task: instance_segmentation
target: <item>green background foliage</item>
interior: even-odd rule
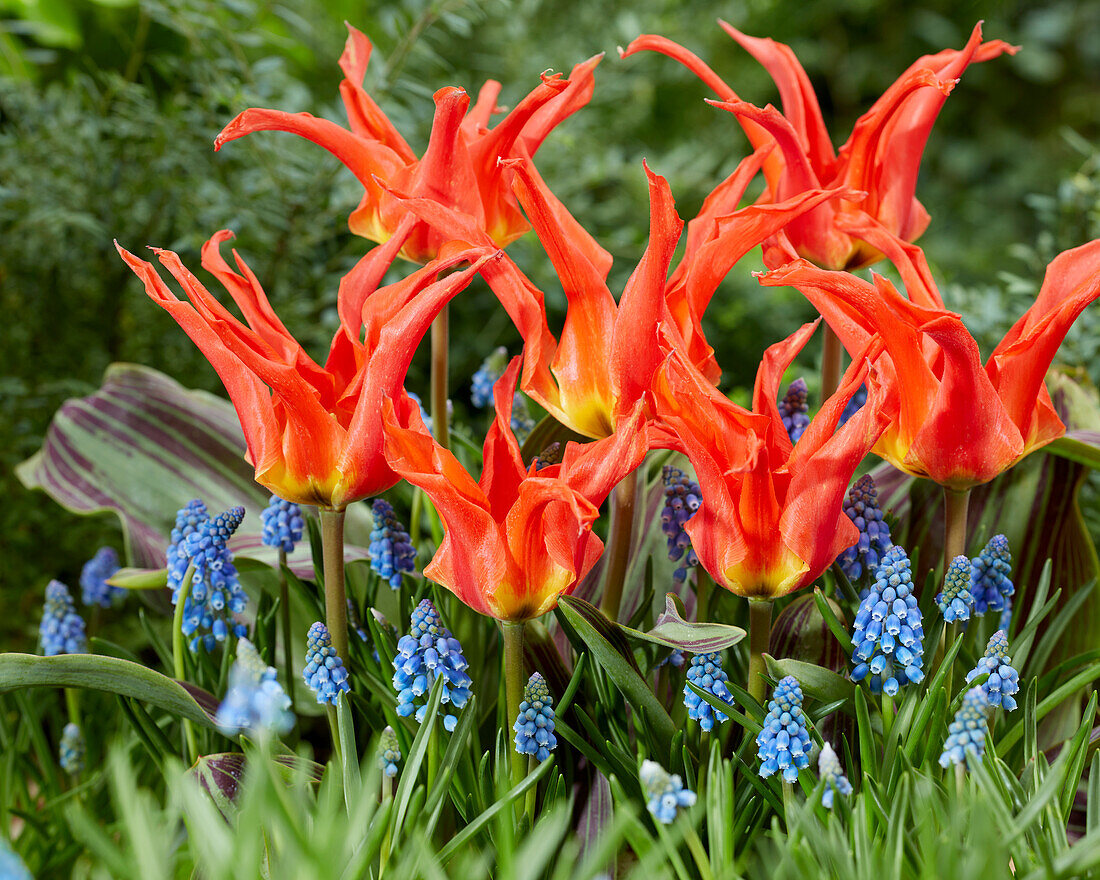
[[[816,86],[835,143],[845,139],[854,121],[916,56],[963,44],[976,19],[986,18],[985,35],[1023,45],[1021,53],[970,68],[947,102],[928,146],[918,192],[934,220],[923,242],[950,305],[961,310],[986,352],[1030,301],[1050,256],[1100,234],[1100,113],[1100,6],[1090,2],[888,4],[881,2],[668,2],[647,4],[569,0],[404,0],[392,3],[98,0],[0,0],[0,480],[4,565],[0,580],[0,636],[8,648],[33,649],[41,590],[50,576],[75,584],[80,566],[102,542],[121,543],[113,518],[78,519],[18,485],[10,469],[37,448],[53,411],[66,397],[91,393],[111,360],[137,361],[166,371],[186,385],[221,392],[216,375],[170,318],[152,304],[113,250],[113,238],[135,252],[147,243],[173,248],[195,269],[202,240],[228,226],[286,323],[316,357],[322,355],[335,323],[335,284],[366,247],[345,228],[360,188],[330,155],[288,134],[259,134],[212,152],[213,136],[248,105],[307,111],[344,121],[336,92],[345,18],[367,33],[377,45],[366,85],[416,150],[426,144],[434,89],[456,83],[473,92],[490,76],[504,83],[501,103],[513,105],[547,68],[565,70],[593,53],[606,52],[591,105],[554,132],[536,161],[551,187],[616,258],[611,288],[618,291],[646,244],[646,194],[641,159],[669,178],[682,216],[692,217],[708,190],[746,154],[747,143],[730,115],[705,105],[706,88],[671,60],[649,53],[620,62],[614,50],[642,32],[661,33],[692,48],[754,104],[779,100],[766,73],[716,26],[716,17],[792,45]],[[760,289],[751,278],[752,257],[732,272],[707,319],[730,389],[748,386],[763,348],[813,315],[795,291]],[[468,377],[491,347],[519,340],[486,288],[473,287],[453,309],[453,394],[460,410],[468,396]],[[559,319],[565,302],[536,240],[531,235],[513,246],[513,255],[541,287]],[[1066,351],[1067,361],[1097,367],[1096,317],[1086,312]],[[410,388],[426,392],[425,364],[417,360]]]

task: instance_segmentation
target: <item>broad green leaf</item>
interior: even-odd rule
[[[777,660],[765,653],[764,657],[769,675],[776,679],[789,675],[793,676],[807,695],[822,702],[844,701],[850,708],[856,687],[852,682],[833,671],[813,664],[791,659]]]
[[[685,620],[678,606],[678,598],[672,593],[667,593],[665,610],[657,619],[653,628],[646,633],[621,625],[620,629],[632,638],[696,654],[708,653],[723,650],[741,641],[747,635],[744,629],[732,625],[705,622],[693,623]]]
[[[72,687],[103,691],[133,698],[158,707],[207,728],[216,729],[211,704],[216,710],[216,699],[191,685],[187,686],[139,664],[118,658],[83,654],[73,654],[48,657],[15,653],[0,654],[0,693],[26,687]],[[195,697],[196,692],[204,695],[203,706]]]

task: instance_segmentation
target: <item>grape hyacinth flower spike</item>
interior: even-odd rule
[[[7,840],[6,834],[0,834],[0,879],[5,880],[35,880],[19,856],[14,852]]]
[[[61,654],[85,653],[87,649],[84,621],[76,611],[74,603],[67,587],[59,581],[51,580],[46,587],[44,609],[39,631],[42,649],[45,656],[53,656]]]
[[[843,769],[833,748],[829,742],[824,742],[818,757],[818,773],[825,786],[822,796],[822,805],[827,809],[832,809],[836,792],[845,797],[852,793],[852,785],[843,773]]]
[[[757,736],[758,756],[762,763],[758,774],[765,778],[782,769],[784,782],[793,783],[797,780],[799,770],[809,766],[810,739],[802,709],[803,694],[797,680],[792,676],[786,676],[777,683],[761,731]]]
[[[685,581],[688,569],[698,566],[698,558],[691,544],[691,540],[684,528],[685,523],[698,511],[701,503],[701,493],[699,485],[678,468],[667,465],[663,469],[663,480],[665,487],[665,504],[661,516],[662,529],[666,535],[669,559],[681,562],[674,572],[674,579],[680,583]]]
[[[847,578],[854,583],[867,571],[873,574],[877,568],[883,555],[893,544],[888,526],[884,520],[878,501],[877,489],[872,475],[864,474],[849,490],[843,506],[844,512],[859,530],[859,540],[839,556],[837,561]]]
[[[391,505],[383,499],[375,499],[372,505],[374,525],[370,537],[369,552],[372,570],[390,585],[391,589],[396,590],[401,586],[402,572],[413,573],[415,569],[416,549],[412,546],[410,536],[397,518]]]
[[[396,734],[392,727],[387,725],[383,730],[380,737],[380,743],[379,766],[385,776],[392,779],[398,774],[398,763],[403,759]]]
[[[484,359],[477,371],[473,375],[471,383],[471,402],[477,409],[485,409],[493,404],[493,387],[504,373],[509,361],[508,352],[504,346],[500,346]]]
[[[965,760],[968,766],[980,762],[984,752],[987,729],[987,715],[989,708],[989,699],[982,687],[974,687],[965,694],[962,704],[949,728],[949,733],[939,760],[940,765],[945,768],[952,764],[959,765]]]
[[[971,587],[975,602],[974,607],[976,615],[984,615],[987,611],[1004,613],[1011,610],[1011,598],[1014,593],[1014,585],[1010,577],[1011,573],[1012,559],[1007,539],[1002,533],[990,539],[979,555],[972,560]],[[1006,623],[1002,622],[1001,628],[1007,628]]]
[[[971,562],[968,557],[961,555],[953,559],[945,576],[943,591],[936,596],[936,602],[942,613],[946,622],[966,621],[970,619],[970,610],[974,603],[974,598],[971,592]]]
[[[805,380],[801,376],[790,383],[784,396],[778,403],[778,409],[780,417],[792,444],[796,444],[810,423],[809,411],[807,399],[808,391]]]
[[[228,736],[243,732],[284,734],[293,726],[294,717],[290,710],[290,700],[277,680],[276,670],[266,665],[250,641],[242,637],[237,644],[237,654],[229,675],[229,686],[225,697],[218,709],[215,720],[218,729]]]
[[[273,495],[261,515],[263,525],[262,540],[265,545],[280,549],[288,555],[292,553],[297,542],[302,540],[304,525],[302,513],[299,505]]]
[[[333,645],[328,628],[322,622],[314,622],[307,633],[307,650],[303,676],[306,684],[315,693],[318,703],[337,704],[340,693],[346,693],[350,691],[347,672]]]
[[[122,601],[128,592],[124,589],[107,584],[107,579],[113,576],[120,568],[117,551],[110,547],[102,547],[96,553],[82,568],[80,579],[83,603],[87,606],[96,606],[107,608]]]
[[[687,672],[687,682],[731,705],[733,704],[733,699],[725,683],[729,679],[721,664],[721,656],[719,652],[693,655]],[[722,723],[728,720],[728,716],[703,699],[685,683],[684,692],[684,701],[689,717],[699,722],[701,729],[706,732],[711,732],[715,721]]]
[[[465,671],[468,667],[459,642],[442,623],[435,607],[429,599],[423,599],[412,615],[410,632],[398,641],[398,652],[393,661],[395,670],[392,683],[398,694],[397,714],[402,717],[413,715],[418,723],[423,723],[427,709],[427,699],[439,675],[444,677],[441,702],[461,709],[468,700],[472,681]],[[457,715],[446,714],[442,721],[447,732],[453,731],[457,723]]]
[[[684,787],[680,775],[670,774],[656,762],[645,759],[639,772],[639,777],[647,802],[647,808],[657,821],[667,825],[674,821],[680,809],[693,806],[696,801],[696,794]]]
[[[59,749],[59,764],[64,771],[75,776],[83,772],[85,765],[85,756],[86,748],[83,733],[77,724],[70,722],[64,727]]]
[[[858,682],[869,676],[871,690],[875,693],[883,692],[892,698],[903,684],[923,681],[923,632],[921,611],[913,594],[910,562],[903,548],[896,544],[886,552],[876,571],[876,580],[861,602],[853,627],[852,681]]]
[[[540,762],[547,760],[557,744],[557,739],[554,734],[554,720],[553,699],[543,676],[536,671],[530,678],[525,687],[523,699],[520,703],[518,716],[513,726],[515,733],[515,748],[518,753],[530,755]]]
[[[1001,706],[1007,711],[1013,711],[1018,707],[1014,695],[1019,692],[1019,673],[1011,664],[1011,658],[1008,654],[1008,642],[1006,634],[1003,630],[997,630],[989,640],[984,655],[966,677],[967,684],[981,675],[989,674],[987,680],[980,686],[985,693],[991,706]]]

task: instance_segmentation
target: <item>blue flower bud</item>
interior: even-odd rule
[[[373,502],[372,507],[374,526],[370,536],[369,552],[372,570],[391,585],[392,590],[400,589],[402,572],[415,573],[416,549],[412,546],[409,534],[398,520],[391,505],[383,499],[378,498]]]
[[[0,834],[0,880],[35,880],[21,859],[14,851],[8,842],[6,834]]]
[[[116,573],[120,567],[117,553],[112,547],[102,547],[96,553],[82,568],[80,579],[83,603],[88,606],[95,605],[106,609],[121,602],[128,592],[124,589],[109,585],[106,581]]]
[[[472,377],[471,384],[471,401],[476,408],[483,409],[493,404],[493,387],[503,374],[508,364],[508,353],[506,347],[500,346],[493,351],[482,363]]]
[[[684,788],[680,775],[671,775],[655,761],[645,760],[639,772],[639,777],[647,802],[647,808],[657,821],[667,825],[674,821],[680,808],[690,808],[696,801],[696,793]]]
[[[1013,695],[1019,692],[1019,673],[1011,666],[1011,659],[1008,654],[1008,642],[1004,630],[997,630],[989,640],[984,655],[966,677],[967,684],[981,675],[989,675],[988,679],[980,686],[985,692],[991,706],[1001,706],[1007,711],[1013,711],[1018,707]]]
[[[261,732],[286,733],[293,726],[294,717],[290,710],[290,700],[277,679],[276,669],[266,665],[250,641],[240,637],[237,646],[237,655],[229,674],[229,686],[225,697],[218,709],[215,720],[218,729],[227,735],[234,735],[241,732]]]
[[[380,739],[379,767],[387,777],[394,778],[398,771],[398,763],[403,759],[395,731],[391,726],[386,726],[382,732]]]
[[[64,727],[59,749],[59,763],[62,769],[71,775],[79,775],[85,769],[85,756],[86,748],[83,733],[77,724],[70,722]],[[4,876],[0,872],[0,877]]]
[[[954,558],[948,568],[943,589],[936,597],[936,602],[942,613],[946,622],[965,621],[970,619],[970,609],[974,603],[974,598],[970,590],[971,578],[971,560],[962,554]]]
[[[758,757],[762,762],[759,775],[766,778],[779,770],[783,771],[783,780],[792,783],[797,780],[798,771],[808,766],[811,743],[802,708],[803,695],[797,680],[792,676],[786,676],[777,683],[764,720],[762,729],[757,737]]]
[[[466,671],[468,665],[458,641],[442,623],[437,611],[429,599],[423,599],[412,615],[410,632],[398,641],[398,652],[393,661],[395,672],[391,683],[398,695],[397,714],[402,717],[414,716],[418,723],[423,723],[427,708],[427,700],[438,676],[443,676],[444,680],[441,702],[460,708],[468,701],[472,681]],[[457,723],[457,715],[445,714],[443,719],[445,730],[453,731]]]
[[[792,444],[796,444],[811,421],[808,415],[808,392],[805,380],[800,377],[791,382],[784,396],[778,403],[779,414]]]
[[[315,693],[318,703],[336,705],[340,693],[350,691],[347,672],[332,643],[329,631],[323,622],[314,622],[307,633],[307,650],[303,678],[310,689]]]
[[[1014,585],[1010,577],[1012,560],[1008,543],[1005,535],[995,535],[976,558],[972,560],[971,583],[971,591],[975,600],[975,614],[982,615],[989,611],[1002,613],[1011,609],[1011,598],[1014,593]],[[1007,630],[1007,622],[1002,620],[1000,628]]]
[[[733,705],[733,699],[725,683],[729,679],[721,664],[721,654],[716,652],[693,655],[687,673],[687,681],[702,690],[710,693],[724,702]],[[728,716],[715,708],[685,684],[684,691],[684,702],[690,718],[698,721],[702,730],[709,733],[712,729],[715,721],[724,722],[728,720]]]
[[[850,419],[866,404],[868,393],[865,385],[861,385],[849,401],[842,413],[838,423],[838,427],[843,426]]]
[[[285,500],[273,495],[261,516],[263,525],[262,540],[265,545],[278,548],[289,554],[293,552],[296,543],[302,539],[304,526],[300,505]]]
[[[554,733],[554,719],[553,700],[543,676],[536,672],[530,678],[525,688],[523,699],[519,705],[517,718],[513,726],[515,733],[515,748],[518,753],[532,755],[540,762],[545,761],[558,743]]]
[[[845,513],[856,526],[860,534],[856,543],[842,553],[837,560],[845,574],[853,583],[859,579],[865,570],[873,573],[877,568],[885,551],[893,545],[889,529],[878,503],[877,489],[873,477],[867,474],[858,479],[848,492],[843,507]]]
[[[822,797],[822,805],[828,809],[832,809],[834,800],[834,794],[838,793],[844,796],[850,795],[853,789],[851,784],[844,774],[838,758],[830,743],[824,742],[818,757],[818,769],[819,777],[825,782],[825,786]]]
[[[75,610],[75,606],[67,587],[59,581],[52,579],[46,587],[44,609],[40,629],[40,636],[43,653],[48,657],[62,654],[85,653],[87,649],[84,621]]]
[[[674,572],[675,581],[681,582],[685,580],[689,569],[698,565],[698,559],[684,526],[700,507],[701,493],[699,485],[678,468],[667,465],[663,469],[663,480],[665,487],[665,503],[661,516],[662,531],[666,535],[669,559],[681,563]]]
[[[987,729],[987,713],[989,709],[989,699],[982,687],[974,687],[967,692],[959,709],[949,727],[949,733],[939,760],[940,765],[945,768],[950,764],[959,764],[966,760],[968,766],[980,762],[984,752]]]
[[[869,677],[871,692],[894,696],[905,683],[923,681],[923,632],[921,612],[913,592],[910,562],[903,548],[895,544],[886,551],[875,572],[875,581],[861,602],[853,627],[852,680],[857,682]]]

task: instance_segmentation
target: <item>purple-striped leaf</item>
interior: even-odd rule
[[[262,544],[260,515],[270,494],[255,482],[253,468],[244,460],[245,442],[235,411],[229,402],[205,392],[187,389],[168,376],[145,366],[119,363],[108,367],[101,388],[90,396],[67,400],[54,416],[41,449],[15,469],[25,487],[41,489],[68,510],[82,514],[114,512],[122,522],[130,562],[135,568],[162,570],[175,512],[195,497],[204,501],[213,514],[239,504],[246,508],[246,518],[230,543],[232,553],[274,566],[278,552]],[[303,541],[288,562],[298,576],[313,577],[308,542]],[[348,560],[366,558],[366,550],[351,545],[347,549]]]
[[[692,623],[683,618],[679,597],[672,593],[667,593],[665,610],[658,617],[653,628],[646,633],[623,626],[622,630],[632,637],[694,654],[708,653],[723,650],[741,641],[747,635],[744,629],[731,625],[708,622]]]

